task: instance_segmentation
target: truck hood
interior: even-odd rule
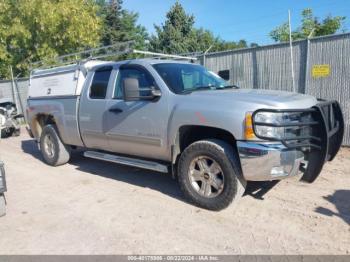
[[[308,108],[313,106],[317,103],[317,99],[312,96],[289,92],[272,90],[254,89],[228,89],[224,90],[209,90],[193,92],[189,95],[197,100],[200,100],[211,103],[220,104],[226,102],[240,104],[245,104],[250,107],[255,108],[281,108],[285,109]]]

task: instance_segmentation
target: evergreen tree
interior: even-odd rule
[[[107,3],[102,3],[101,11],[99,15],[102,17],[103,23],[103,30],[101,40],[101,45],[109,45],[114,44],[119,42],[130,41],[135,41],[135,48],[140,48],[144,49],[146,46],[146,40],[148,39],[148,35],[146,29],[142,26],[137,24],[138,14],[136,13],[125,10],[122,7],[122,0],[111,0]]]
[[[193,31],[193,26],[195,21],[193,15],[188,15],[178,1],[171,8],[167,14],[165,23],[160,26],[155,25],[157,36],[153,36],[150,42],[152,50],[160,52],[169,53],[183,53],[191,51],[190,44],[193,39],[192,37],[195,33]]]
[[[213,35],[213,33],[208,30],[201,28],[198,29],[194,27],[195,19],[193,15],[187,14],[182,6],[178,1],[171,8],[167,14],[165,23],[160,26],[155,25],[156,35],[151,37],[150,45],[151,51],[160,52],[178,54],[192,52],[202,52],[206,50],[211,46],[211,51],[219,51],[231,49],[247,47],[247,44],[245,40],[240,40],[238,43],[230,41],[225,41]]]
[[[121,40],[122,36],[121,28],[122,26],[121,15],[122,17],[122,12],[121,8],[122,0],[110,0],[110,2],[102,5],[102,10],[101,14],[103,19],[103,29],[101,39],[101,43],[104,45],[110,45]]]

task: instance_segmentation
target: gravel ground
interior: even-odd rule
[[[246,194],[237,205],[220,212],[211,212],[189,205],[183,198],[176,182],[170,176],[85,158],[78,152],[74,154],[69,164],[58,167],[51,167],[43,163],[39,152],[35,144],[23,131],[21,136],[2,140],[0,146],[0,156],[6,166],[8,187],[6,216],[0,218],[0,254],[251,254],[350,254],[350,148],[343,148],[334,161],[326,165],[321,175],[316,182],[310,185],[299,182],[296,178],[285,180],[278,183],[250,183]]]

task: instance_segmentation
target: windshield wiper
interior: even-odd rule
[[[186,94],[194,92],[192,91],[208,90],[214,90],[218,87],[214,86],[198,86],[200,87],[189,88],[191,89],[186,89],[181,92],[181,94]]]
[[[194,92],[192,91],[209,90],[216,90],[232,88],[239,89],[240,87],[236,85],[219,86],[215,86],[209,85],[211,86],[202,86],[196,87],[189,89],[187,89],[181,92],[181,94],[188,94]]]

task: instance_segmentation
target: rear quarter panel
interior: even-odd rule
[[[34,124],[38,115],[51,115],[53,118],[56,124],[61,138],[64,143],[69,145],[84,146],[80,136],[77,116],[78,112],[79,96],[66,96],[64,97],[38,98],[33,99],[28,99],[28,106],[27,108],[28,120],[31,130],[36,130]],[[40,138],[34,131],[33,134],[38,141]]]

